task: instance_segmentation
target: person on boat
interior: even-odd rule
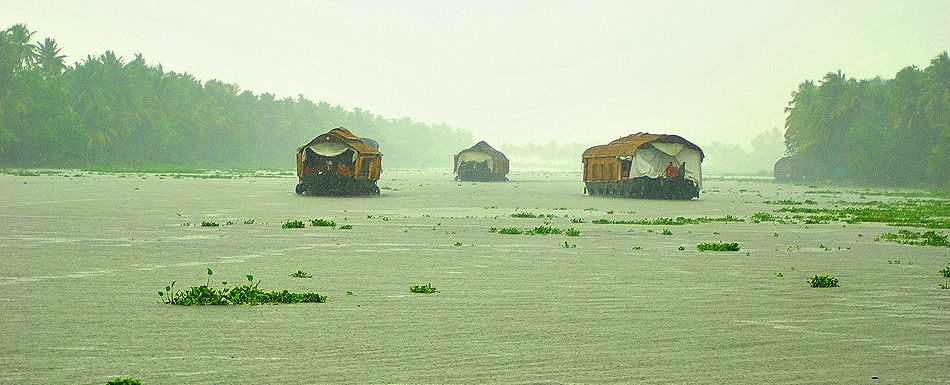
[[[665,176],[668,178],[672,178],[676,176],[677,170],[675,166],[673,166],[672,162],[669,162],[666,168],[665,172]]]

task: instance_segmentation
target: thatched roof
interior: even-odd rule
[[[370,139],[366,139],[372,143],[368,144],[348,130],[342,127],[338,127],[316,137],[306,144],[297,148],[297,152],[301,152],[307,147],[314,144],[327,141],[335,141],[343,143],[347,145],[360,154],[367,155],[382,155],[375,147],[379,145],[373,146],[376,142]]]
[[[640,132],[635,134],[629,135],[615,140],[605,145],[600,145],[589,148],[583,154],[582,158],[600,158],[609,157],[632,156],[636,150],[646,143],[654,142],[681,143],[700,152],[701,160],[704,155],[701,148],[678,135],[654,134]]]
[[[479,152],[483,152],[489,154],[494,158],[507,160],[507,157],[501,152],[495,149],[486,142],[485,141],[481,141],[469,148],[461,151],[455,156],[457,156],[465,152],[474,151]]]

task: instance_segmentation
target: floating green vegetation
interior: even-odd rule
[[[210,287],[210,278],[213,274],[212,270],[208,267],[208,284],[193,287],[185,291],[175,290],[175,281],[165,287],[165,291],[159,291],[158,295],[163,303],[177,305],[228,305],[247,304],[252,305],[265,304],[300,303],[304,302],[321,303],[326,301],[326,297],[313,292],[299,293],[293,293],[286,290],[266,292],[258,288],[260,281],[253,285],[253,275],[245,275],[249,284],[228,288],[226,282],[222,282],[223,287],[219,289]]]
[[[935,229],[950,229],[950,201],[942,200],[917,200],[912,201],[889,203],[876,203],[862,206],[856,205],[840,208],[786,207],[780,208],[777,212],[784,212],[811,215],[811,221],[843,221],[849,223],[857,223],[866,222],[885,223],[891,226],[919,227]],[[843,202],[847,204],[853,204],[850,202]]]
[[[778,272],[774,273],[775,278],[776,277],[780,277],[778,278],[784,277],[784,274],[781,272]]]
[[[426,293],[424,294],[432,293],[436,293],[439,291],[429,283],[430,284],[420,285],[414,285],[409,287],[410,292],[415,293]]]
[[[580,218],[572,218],[571,221],[571,223],[579,224],[580,223],[586,223],[586,221],[584,219]]]
[[[941,289],[950,289],[950,281],[943,283],[938,286]]]
[[[642,250],[642,247],[640,246],[634,246],[633,245],[632,250]]]
[[[681,251],[684,251],[686,249],[685,246],[679,246],[677,249]]]
[[[717,243],[701,243],[696,246],[699,251],[739,251],[740,247],[738,243],[734,242],[728,243],[719,242]]]
[[[523,233],[524,232],[515,227],[506,227],[508,228],[504,228],[497,230],[497,233],[501,234],[514,235],[518,235]]]
[[[566,230],[565,233],[568,236],[575,237],[580,236],[581,233],[580,230],[576,229],[572,227]]]
[[[218,223],[211,221],[202,221],[201,223],[201,227],[218,227],[219,225]]]
[[[950,247],[950,243],[946,235],[940,234],[933,230],[922,232],[916,232],[902,229],[895,233],[886,233],[882,234],[877,238],[884,240],[903,244],[923,246]]]
[[[831,195],[838,195],[842,194],[842,191],[832,190],[810,190],[803,192],[806,194],[812,194]]]
[[[950,264],[948,264],[948,266],[938,272],[944,277],[946,277],[950,278]]]
[[[491,232],[495,232],[499,234],[516,235],[522,234],[529,235],[539,235],[560,234],[564,232],[556,227],[552,227],[548,222],[530,229],[524,230],[514,227],[510,227],[498,229],[493,227],[488,230]]]
[[[673,235],[673,233],[668,229],[663,229],[661,233],[661,235]]]
[[[336,227],[336,223],[335,222],[331,220],[317,219],[312,219],[311,218],[310,223],[312,227]]]
[[[642,219],[638,220],[618,220],[598,219],[591,222],[595,224],[613,224],[636,225],[678,225],[697,224],[715,222],[744,222],[744,219],[738,217],[733,215],[728,215],[721,217],[708,217],[688,218],[684,217],[670,218]]]
[[[463,243],[461,242],[455,242],[454,245],[455,247],[459,247],[463,246]]]
[[[255,224],[255,220],[253,219],[249,219],[242,222],[246,225],[250,225]]]
[[[348,224],[347,224],[339,226],[339,229],[344,230],[348,230],[353,228],[352,225]]]
[[[552,214],[535,214],[531,212],[517,212],[519,213],[514,213],[509,216],[515,218],[535,218],[548,219],[552,219],[556,216]]]
[[[287,221],[282,224],[282,228],[286,229],[291,228],[304,228],[305,226],[304,222],[297,220],[291,220]]]
[[[547,223],[545,223],[525,232],[525,234],[530,235],[542,235],[557,234],[561,234],[562,230],[556,227],[552,227]]]
[[[771,201],[768,200],[763,202],[764,204],[785,205],[798,205],[809,204],[813,205],[818,203],[816,201],[812,200],[797,201],[788,199],[779,200]]]
[[[142,383],[137,379],[130,377],[126,378],[116,378],[106,383],[106,385],[142,385]]]
[[[290,274],[289,276],[295,278],[313,278],[313,275],[309,273],[305,272],[301,270],[297,270],[299,271]]]
[[[901,264],[901,260],[900,259],[897,259],[893,260],[887,260],[888,264],[894,264],[899,265]]]
[[[838,280],[835,276],[823,275],[816,275],[806,281],[812,287],[819,288],[838,287]]]
[[[561,246],[564,248],[576,248],[577,246],[576,244],[572,244],[565,241]]]
[[[766,212],[756,212],[750,216],[750,220],[755,223],[764,222],[773,222],[778,220],[779,218],[770,213]]]

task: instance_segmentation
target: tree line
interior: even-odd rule
[[[379,141],[385,164],[391,166],[451,166],[453,153],[473,144],[472,133],[442,124],[425,124],[408,118],[390,119],[358,108],[348,109],[322,101],[315,102],[303,96],[278,98],[269,93],[255,94],[219,80],[202,81],[189,74],[163,70],[161,65],[149,65],[140,54],[127,61],[110,50],[68,66],[57,42],[51,38],[35,42],[35,33],[20,23],[0,32],[0,166],[25,167],[74,167],[93,166],[140,167],[171,166],[201,168],[293,168],[295,148],[331,128],[342,126],[361,136]]]
[[[945,188],[950,186],[950,61],[946,51],[931,60],[930,65],[923,69],[911,65],[901,70],[891,79],[879,78],[859,80],[845,76],[841,71],[829,73],[818,82],[804,81],[793,94],[787,110],[785,140],[788,153],[796,165],[798,177],[821,179],[841,179],[860,183],[901,186],[925,186]]]

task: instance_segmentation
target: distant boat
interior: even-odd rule
[[[504,154],[494,148],[484,141],[480,141],[475,145],[456,154],[454,158],[454,166],[453,171],[457,174],[455,179],[461,181],[508,181],[506,176],[509,171],[509,160]]]
[[[585,191],[591,195],[605,195],[638,198],[667,199],[679,199],[688,200],[699,196],[702,183],[701,165],[704,157],[703,151],[696,145],[677,135],[653,134],[641,132],[620,138],[605,145],[594,146],[584,151],[582,157]],[[672,164],[675,169],[673,175],[667,175],[667,168]]]
[[[298,182],[296,189],[296,194],[319,195],[378,195],[380,191],[376,183],[380,176],[382,155],[378,150],[379,145],[371,139],[359,138],[343,127],[338,127],[318,136],[306,144],[298,148],[296,158]]]

